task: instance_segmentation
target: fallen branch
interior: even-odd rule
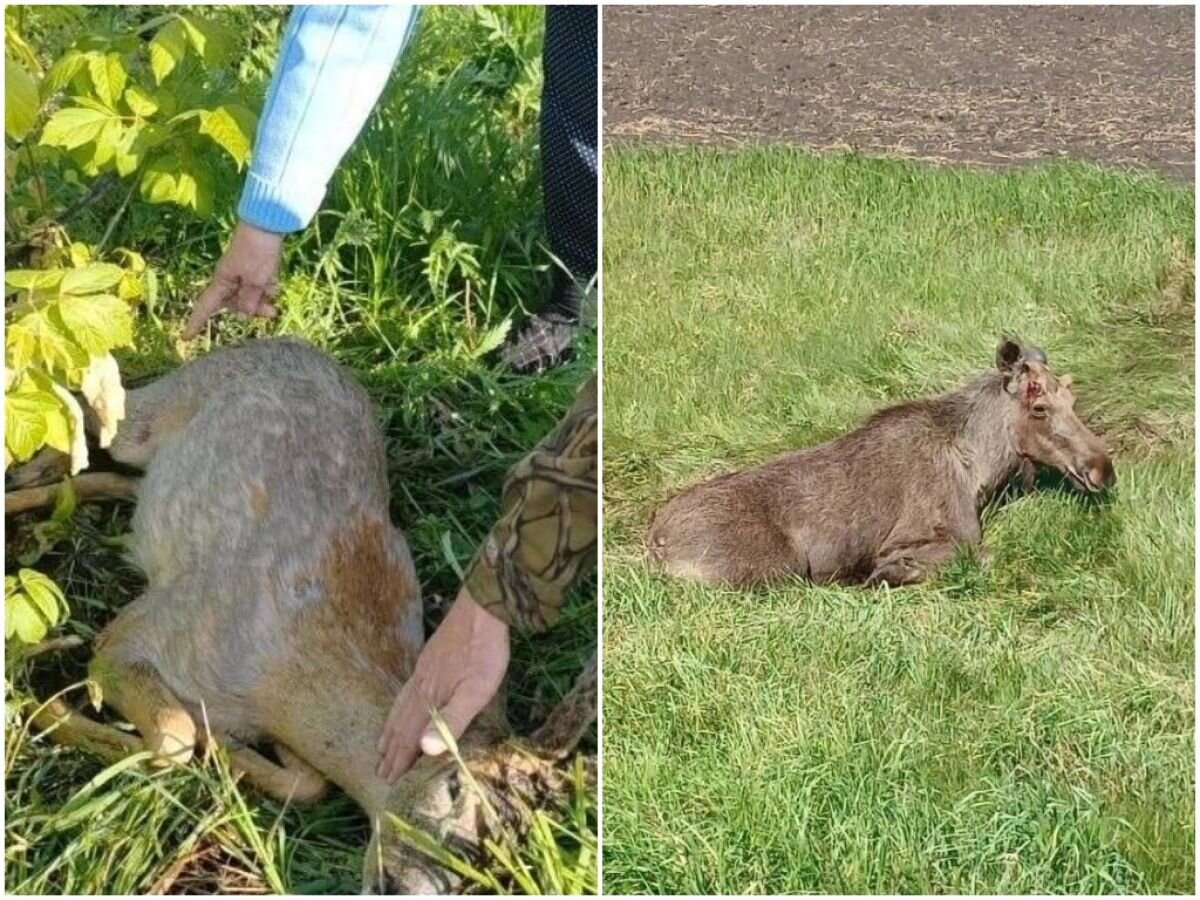
[[[107,499],[135,499],[140,479],[115,473],[87,473],[68,480],[78,500]],[[50,485],[13,491],[5,494],[5,517],[53,506],[56,502],[65,481]]]
[[[50,652],[60,652],[76,648],[85,644],[84,638],[77,635],[67,635],[46,640],[30,647],[23,654],[25,658],[29,658]]]

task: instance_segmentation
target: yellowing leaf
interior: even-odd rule
[[[110,52],[105,54],[93,54],[88,57],[88,70],[97,95],[105,105],[111,109],[115,108],[124,91],[126,82],[126,70],[119,54]]]
[[[238,105],[225,105],[212,110],[204,110],[200,112],[200,121],[199,132],[210,137],[232,157],[240,170],[249,158],[251,146],[251,138],[255,125],[255,116],[248,110]]]
[[[141,182],[141,196],[152,203],[172,203],[191,208],[201,215],[207,215],[211,208],[211,184],[206,172],[183,147],[182,157],[159,157],[146,167]]]
[[[158,288],[156,272],[152,269],[147,269],[142,275],[144,286],[145,306],[153,311],[157,305]]]
[[[77,268],[81,268],[87,265],[91,262],[91,250],[89,246],[81,242],[72,242],[68,250],[69,255],[72,265]]]
[[[69,380],[74,373],[81,373],[88,360],[87,354],[54,319],[53,313],[57,311],[57,304],[30,313],[9,325],[5,334],[6,361],[18,370],[31,365],[39,365],[49,370],[58,370],[66,374]]]
[[[102,128],[96,139],[94,155],[92,161],[95,166],[99,167],[105,165],[115,157],[122,139],[124,128],[119,119],[112,119]]]
[[[117,285],[125,274],[121,267],[110,263],[94,263],[81,268],[68,270],[63,277],[59,289],[64,294],[70,294],[79,296],[101,292]]]
[[[136,170],[141,160],[143,142],[139,141],[143,127],[141,123],[136,123],[124,130],[121,140],[117,144],[114,158],[117,171],[123,178]]]
[[[174,19],[160,29],[150,43],[151,68],[156,82],[160,85],[163,81],[185,56],[187,44],[187,34],[184,24],[178,19]]]
[[[50,394],[38,393],[6,393],[5,398],[5,446],[15,460],[21,461],[29,458],[44,444],[47,431],[47,419],[59,406],[57,400]]]
[[[41,85],[42,96],[46,97],[66,87],[84,67],[87,60],[86,56],[77,49],[70,49],[52,65]]]
[[[61,281],[65,273],[63,270],[14,270],[5,273],[5,283],[9,292],[17,290],[47,290],[56,288]]]
[[[109,295],[95,295],[83,297],[64,296],[57,306],[57,311],[69,335],[92,356],[106,354],[112,347],[132,345],[132,317],[128,305],[117,297]]]
[[[59,450],[69,453],[71,460],[70,475],[74,476],[88,465],[89,461],[83,411],[75,397],[59,384],[53,382],[51,386],[54,393],[62,403],[66,414],[69,418],[68,440],[65,447],[55,443],[47,437],[47,443]],[[123,416],[123,393],[122,391],[121,408]],[[83,380],[87,383],[87,372]]]
[[[104,126],[112,117],[111,113],[84,107],[69,107],[57,111],[47,122],[43,129],[40,142],[44,145],[62,147],[69,150],[83,146],[96,138]]]
[[[117,248],[114,252],[125,261],[125,265],[128,270],[135,274],[141,274],[147,267],[144,257],[136,251],[126,248]]]
[[[152,98],[136,85],[132,85],[126,89],[124,96],[125,103],[135,115],[146,117],[152,116],[158,109],[158,105]]]
[[[71,446],[71,423],[67,409],[62,404],[61,399],[53,411],[47,410],[45,415],[46,431],[44,438],[44,444],[64,453],[69,453]],[[53,396],[57,397],[57,392],[53,390],[57,385],[47,379],[47,382]]]
[[[117,288],[117,296],[124,301],[133,301],[138,299],[143,295],[144,291],[142,277],[131,272],[127,272],[123,277]]]
[[[21,65],[5,56],[5,132],[8,137],[18,141],[24,138],[34,125],[40,105],[37,87],[31,75]]]
[[[125,416],[125,392],[120,380],[120,376],[116,360],[109,354],[93,359],[85,371],[81,384],[81,391],[100,424],[99,441],[100,448],[107,448],[117,432],[119,423]]]
[[[22,35],[14,22],[6,17],[5,26],[5,49],[11,52],[18,61],[23,61],[26,67],[39,77],[43,74],[37,54]]]
[[[31,569],[21,569],[17,577],[10,576],[5,578],[5,638],[16,638],[25,644],[33,644],[42,640],[50,628],[58,623],[66,605],[62,592],[54,582],[43,574]]]

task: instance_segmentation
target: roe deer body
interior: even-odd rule
[[[1057,468],[1082,490],[1097,492],[1116,482],[1111,460],[1100,441],[1075,415],[1070,376],[1055,377],[1041,350],[1004,340],[997,350],[996,367],[957,391],[881,410],[854,432],[817,447],[789,454],[755,468],[715,478],[685,491],[658,509],[649,532],[649,556],[670,574],[712,583],[747,586],[798,575],[816,582],[911,584],[922,580],[951,558],[957,545],[981,541],[980,509],[1019,470],[1030,483],[1037,463]]]
[[[146,747],[160,763],[187,761],[209,732],[217,741],[272,743],[282,766],[247,748],[231,749],[231,762],[263,790],[294,803],[316,800],[331,781],[355,799],[372,820],[372,840],[364,866],[364,891],[445,892],[459,880],[400,838],[386,820],[390,812],[442,839],[456,853],[476,853],[490,830],[520,823],[519,808],[543,803],[566,782],[553,764],[567,755],[595,715],[594,672],[586,676],[530,744],[511,737],[499,696],[459,742],[470,785],[450,756],[423,759],[393,786],[376,776],[377,743],[392,702],[411,672],[424,640],[421,594],[406,540],[391,523],[383,439],[367,394],[334,361],[297,340],[263,340],[200,358],[127,395],[127,413],[108,452],[116,461],[144,468],[133,518],[133,555],[149,581],[144,594],[121,610],[99,637],[90,671],[108,702],[139,729],[141,741],[60,707],[53,708],[38,723],[56,727],[59,740],[81,743],[110,756]]]

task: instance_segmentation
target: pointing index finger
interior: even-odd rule
[[[228,284],[218,279],[210,283],[208,287],[203,291],[196,301],[192,313],[182,334],[183,340],[191,340],[197,336],[211,317],[228,299],[236,291],[236,286]]]

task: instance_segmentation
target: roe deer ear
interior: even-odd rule
[[[594,653],[572,688],[547,717],[543,723],[531,736],[529,740],[536,752],[549,758],[559,760],[564,759],[573,751],[585,732],[595,720],[598,694],[597,659]]]
[[[1011,374],[1014,368],[1022,357],[1022,346],[1016,341],[1007,337],[1002,339],[997,348],[995,361],[996,367],[1002,373]]]

